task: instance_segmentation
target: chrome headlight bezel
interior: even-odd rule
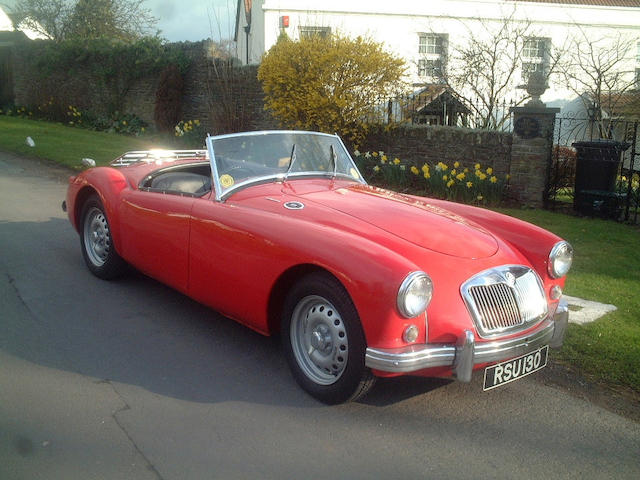
[[[573,257],[573,248],[567,241],[560,241],[554,245],[549,255],[548,262],[548,273],[552,278],[557,279],[565,276],[571,268]]]
[[[415,318],[424,312],[428,306],[432,298],[433,292],[433,284],[431,279],[425,272],[419,271],[414,271],[407,275],[400,286],[397,297],[397,308],[401,315],[406,318]]]

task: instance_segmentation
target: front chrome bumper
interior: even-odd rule
[[[437,344],[415,345],[393,349],[385,349],[367,348],[365,356],[366,366],[376,370],[395,373],[406,373],[436,367],[451,367],[457,380],[469,382],[475,365],[500,361],[523,355],[546,345],[556,349],[562,345],[568,321],[568,303],[561,298],[554,316],[543,321],[533,332],[506,340],[500,340],[476,343],[474,333],[466,329],[455,344]]]

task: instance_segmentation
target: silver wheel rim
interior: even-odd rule
[[[290,333],[291,344],[294,356],[303,373],[314,382],[321,385],[330,385],[336,382],[342,375],[346,367],[348,355],[348,338],[344,323],[337,309],[323,297],[313,295],[305,297],[298,302],[292,314]]]
[[[111,243],[109,228],[106,217],[100,209],[94,207],[85,215],[84,228],[84,242],[86,252],[92,264],[98,267],[104,266],[110,251]]]

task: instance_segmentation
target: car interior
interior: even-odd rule
[[[184,195],[199,197],[211,191],[211,185],[212,181],[210,165],[205,163],[182,165],[155,172],[144,179],[140,185],[140,189],[151,192]]]

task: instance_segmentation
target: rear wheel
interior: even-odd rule
[[[126,264],[116,251],[112,240],[111,231],[104,207],[97,195],[91,195],[83,206],[81,216],[81,231],[80,235],[83,257],[90,271],[99,278],[106,279],[113,279],[123,274],[126,268]]]
[[[287,297],[283,313],[281,337],[286,358],[297,382],[309,393],[316,398],[326,403],[333,404],[354,400],[364,395],[373,385],[375,378],[369,369],[364,364],[366,342],[357,312],[348,294],[342,285],[330,275],[322,273],[315,273],[305,277],[291,289]]]

